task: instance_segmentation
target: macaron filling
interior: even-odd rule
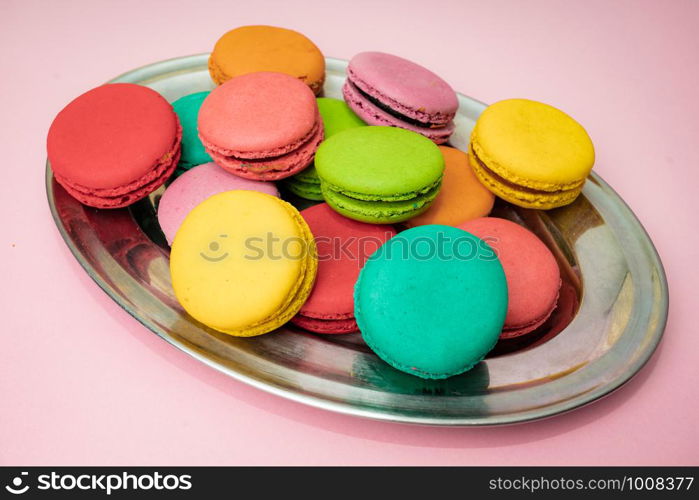
[[[373,88],[357,76],[356,72],[349,66],[347,72],[348,77],[346,84],[348,84],[362,96],[377,107],[389,114],[397,118],[413,125],[429,128],[438,128],[446,126],[455,116],[455,112],[451,113],[446,113],[437,111],[429,112],[423,109],[413,109],[408,107]]]
[[[206,148],[212,152],[216,153],[219,157],[244,160],[248,161],[261,160],[273,160],[294,152],[299,149],[318,135],[319,129],[322,129],[322,122],[318,114],[316,120],[310,130],[301,138],[289,144],[264,151],[243,151],[224,148],[216,145],[207,139],[202,135],[199,135]]]
[[[318,118],[310,132],[300,140],[290,145],[264,152],[252,152],[234,151],[217,147],[201,136],[202,141],[207,151],[217,163],[225,169],[242,176],[253,175],[263,177],[267,174],[272,178],[277,179],[286,174],[290,175],[310,164],[313,160],[317,147],[323,139],[323,129]]]
[[[442,176],[441,176],[432,183],[416,191],[400,194],[370,194],[347,190],[323,180],[323,182],[327,189],[353,199],[367,201],[382,201],[386,202],[412,200],[422,195],[430,192],[441,185],[442,180]]]
[[[366,92],[353,82],[348,79],[345,85],[349,86],[362,97],[378,108],[397,119],[407,123],[418,127],[431,128],[441,128],[447,124],[430,121],[423,121],[406,115],[399,112],[375,97]]]
[[[501,338],[506,339],[518,337],[527,333],[529,333],[535,330],[544,324],[549,318],[557,306],[560,295],[560,290],[553,304],[549,310],[543,316],[524,324],[516,325],[505,323],[501,334]]]
[[[584,180],[574,183],[569,189],[537,189],[515,183],[504,178],[486,165],[476,152],[472,145],[469,147],[471,156],[476,162],[479,168],[483,170],[486,174],[496,181],[511,188],[519,191],[523,191],[528,193],[546,195],[576,192],[584,184]]]
[[[350,85],[346,83],[342,88],[343,96],[350,107],[358,116],[368,124],[373,125],[402,128],[417,133],[426,137],[437,144],[442,144],[448,141],[449,138],[455,129],[455,125],[452,120],[443,126],[437,128],[433,128],[422,126],[417,126],[396,118],[392,115],[373,104],[359,93],[356,86]]]
[[[352,214],[361,220],[365,218],[390,218],[395,222],[399,222],[420,214],[427,210],[438,194],[441,186],[441,182],[434,185],[426,192],[419,194],[414,194],[412,198],[388,201],[377,199],[371,201],[366,199],[356,198],[334,190],[325,183],[321,181],[321,189],[327,203],[335,208]]]

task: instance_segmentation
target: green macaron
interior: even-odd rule
[[[506,317],[508,298],[506,277],[501,264],[492,248],[484,241],[461,229],[440,225],[424,225],[407,230],[390,239],[373,254],[362,269],[354,289],[355,317],[365,342],[380,358],[401,371],[424,378],[441,379],[462,373],[476,365],[496,345]]]
[[[443,156],[439,149],[432,141],[417,133],[395,127],[367,126],[343,131],[322,143],[316,154],[315,163],[325,201],[336,211],[349,218],[372,223],[393,223],[405,221],[427,210],[439,192],[444,166]]]
[[[367,126],[348,106],[343,100],[322,97],[317,99],[318,107],[324,126],[324,132],[325,140],[342,131],[352,128]],[[306,199],[315,200],[323,200],[319,179],[314,165],[312,163],[308,168],[293,176],[286,178],[282,182],[287,189],[296,195]]]
[[[213,161],[199,139],[197,127],[197,122],[199,110],[204,100],[210,92],[205,91],[187,95],[177,100],[172,104],[175,112],[178,116],[182,129],[181,155],[176,172],[176,176],[195,166]]]

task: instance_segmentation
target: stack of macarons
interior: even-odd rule
[[[363,52],[350,59],[341,99],[324,97],[325,58],[314,42],[296,31],[270,26],[243,26],[227,32],[216,42],[208,63],[213,90],[183,95],[171,104],[151,88],[132,84],[107,84],[88,91],[67,105],[56,117],[48,132],[47,153],[56,181],[82,204],[101,209],[126,208],[166,185],[157,205],[158,222],[171,249],[170,264],[174,293],[187,314],[215,331],[240,337],[266,334],[289,322],[316,335],[361,333],[368,346],[391,366],[420,377],[440,379],[464,372],[482,360],[497,342],[541,331],[557,306],[562,277],[555,256],[533,232],[512,221],[489,216],[497,200],[532,209],[550,209],[570,204],[578,197],[594,162],[594,147],[584,128],[568,115],[550,105],[524,99],[507,99],[488,107],[477,121],[466,152],[448,145],[460,102],[448,82],[417,62],[382,52]]]

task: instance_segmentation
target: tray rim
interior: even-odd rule
[[[165,341],[203,363],[239,381],[268,393],[317,408],[346,415],[357,416],[379,421],[445,427],[475,427],[509,425],[534,421],[562,414],[599,400],[623,386],[645,366],[655,352],[664,334],[669,312],[669,290],[666,274],[660,257],[646,229],[622,197],[593,170],[588,177],[603,190],[618,200],[627,217],[637,225],[649,251],[648,256],[659,278],[661,306],[657,323],[652,332],[652,340],[639,356],[622,371],[617,377],[595,389],[564,401],[538,408],[501,415],[482,417],[425,418],[421,416],[399,415],[378,410],[374,411],[283,388],[257,379],[213,361],[172,337],[157,325],[137,314],[127,302],[121,300],[120,296],[82,255],[72,239],[57,212],[52,187],[53,175],[47,158],[45,174],[45,186],[49,207],[56,227],[74,257],[94,282],[114,301],[141,324]],[[156,66],[164,68],[171,65],[208,59],[209,52],[172,58],[145,65],[123,73],[105,83],[117,82],[139,72],[149,70]],[[486,104],[465,94],[456,93],[475,105],[486,106]],[[345,60],[329,57],[325,57],[328,64],[348,64]],[[158,81],[158,77],[148,81]]]

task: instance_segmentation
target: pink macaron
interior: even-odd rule
[[[347,69],[347,79],[342,89],[344,98],[348,104],[362,120],[371,125],[392,126],[403,128],[422,134],[438,144],[446,143],[454,130],[453,119],[458,108],[458,100],[456,94],[450,85],[431,71],[411,61],[389,54],[378,52],[364,52],[353,57]]]
[[[157,218],[168,243],[171,245],[177,231],[186,217],[193,208],[211,196],[225,191],[240,190],[251,190],[258,191],[275,196],[280,196],[274,183],[245,179],[228,173],[213,162],[209,162],[195,167],[185,172],[167,187],[160,200],[158,207]]]
[[[533,331],[544,323],[555,309],[558,299],[561,282],[560,271],[554,256],[545,244],[533,233],[521,226],[509,220],[492,217],[482,217],[462,223],[458,227],[482,239],[494,249],[504,269],[508,287],[508,308],[501,338],[513,338]]]
[[[212,91],[204,101],[199,111],[198,122],[199,135],[206,150],[218,165],[240,177],[256,180],[278,180],[292,175],[304,169],[312,162],[316,150],[323,138],[323,128],[314,93],[301,80],[285,74],[272,72],[258,72],[244,75],[231,79]]]

